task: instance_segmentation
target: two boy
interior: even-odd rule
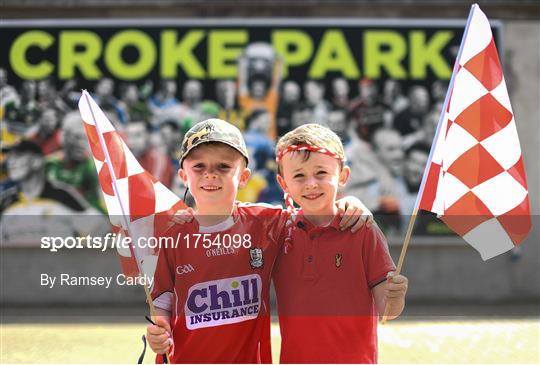
[[[282,209],[263,205],[235,204],[236,191],[250,179],[247,167],[248,154],[239,131],[226,122],[217,120],[208,120],[193,127],[186,135],[182,148],[180,176],[186,182],[197,204],[196,220],[190,224],[173,226],[166,235],[182,238],[180,249],[161,248],[157,266],[152,297],[158,310],[157,326],[148,326],[147,333],[150,346],[157,353],[168,351],[173,362],[233,362],[238,363],[271,362],[269,293],[270,279],[275,261],[281,251],[286,237],[292,235],[292,253],[296,250],[294,242],[298,229],[291,229],[291,216]],[[300,206],[307,205],[308,213],[321,211],[336,217],[335,198],[340,179],[336,178],[336,170],[327,169],[332,182],[321,191],[309,188],[307,193],[292,185],[288,171],[295,172],[299,166],[289,165],[291,154],[282,161],[287,172],[279,182]],[[340,166],[344,175],[343,184],[348,175],[347,168]],[[312,220],[316,225],[326,223],[316,217]],[[387,264],[384,275],[394,267]],[[332,226],[339,227],[337,219]],[[334,208],[325,207],[331,202]]]

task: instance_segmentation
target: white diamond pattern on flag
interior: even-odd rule
[[[90,103],[92,103],[92,110],[88,107],[79,108],[82,118],[84,122],[91,125],[95,125],[94,116],[99,125],[99,129],[101,133],[111,132],[115,130],[114,126],[108,120],[105,115],[97,105],[94,100],[90,98]]]
[[[119,255],[124,257],[126,258],[130,258],[131,256],[131,252],[130,248],[125,245],[120,245],[117,247],[117,251]]]
[[[434,152],[433,153],[432,162],[442,166],[442,162],[444,154],[444,142],[446,138],[446,133],[449,120],[448,119],[448,113],[444,112],[444,118],[442,121],[441,128],[441,133],[437,136],[437,140],[435,146]]]
[[[468,91],[465,93],[453,93],[449,109],[448,111],[450,120],[455,121],[459,115],[469,106],[489,92],[466,68],[460,68],[460,69],[455,79],[454,90],[459,89],[464,89]]]
[[[458,158],[471,148],[478,144],[479,142],[463,128],[459,125],[453,122],[449,129],[443,147],[443,151],[444,156],[442,168],[446,172],[454,162]]]
[[[120,205],[116,196],[111,195],[103,193],[105,203],[111,224],[118,227],[122,227],[127,230],[127,227],[123,227],[125,224],[123,218],[122,211]]]
[[[124,155],[126,159],[127,171],[128,176],[136,175],[137,174],[142,173],[145,171],[136,159],[125,143],[122,140],[122,146],[124,151]]]
[[[490,91],[491,95],[504,107],[511,113],[513,113],[510,100],[509,97],[504,77],[503,76],[502,80],[497,87]]]
[[[104,162],[99,160],[94,157],[92,157],[93,160],[97,171],[101,171],[102,167],[103,169]]]
[[[437,180],[441,182],[441,190],[437,191],[435,199],[431,208],[432,212],[438,215],[440,215],[444,214],[444,200],[445,198],[442,187],[442,182],[444,178],[444,173],[441,168],[439,171],[439,180]]]
[[[156,211],[159,212],[168,210],[171,204],[171,203],[176,204],[180,199],[160,182],[156,182],[158,183],[154,183],[154,189],[156,198],[155,207]]]
[[[450,126],[446,132],[446,119],[442,120],[437,130],[437,137],[432,148],[431,160],[426,164],[431,170],[425,172],[417,207],[437,213],[446,224],[479,251],[484,260],[502,253],[521,243],[527,236],[532,226],[526,179],[516,126],[495,43],[492,36],[489,22],[476,3],[472,8],[458,57],[452,78],[443,109],[447,109]],[[436,173],[439,165],[444,173]]]
[[[489,208],[493,215],[498,216],[504,214],[520,204],[527,195],[527,191],[507,172],[504,172],[471,189],[474,194]]]
[[[463,236],[464,240],[476,249],[480,253],[483,260],[487,260],[505,252],[513,248],[514,245],[507,233],[495,217],[480,224]]]
[[[468,33],[463,45],[463,49],[459,64],[463,66],[467,62],[485,49],[491,41],[492,37],[491,28],[488,19],[482,11],[475,11],[471,20]]]
[[[134,251],[139,261],[142,262],[146,256],[154,254],[154,250],[150,247],[148,239],[154,235],[154,215],[148,215],[150,216],[142,217],[131,222],[130,227],[130,235],[138,240],[138,242],[134,242]]]
[[[122,179],[118,179],[116,180],[116,184],[118,191],[117,190],[118,197],[121,201],[121,205],[125,211],[129,212],[130,210],[129,188],[129,183],[128,178],[124,178]],[[129,229],[129,227],[124,227],[125,229]]]
[[[442,180],[441,185],[443,201],[443,205],[444,209],[448,209],[450,207],[463,196],[471,190],[458,179],[450,173],[445,173]]]
[[[500,131],[483,140],[480,144],[491,154],[504,169],[509,169],[521,158],[521,151],[520,146],[512,142],[518,138],[516,127],[514,120],[512,118],[512,121]]]

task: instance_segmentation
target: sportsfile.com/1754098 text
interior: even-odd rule
[[[109,233],[104,236],[70,236],[66,237],[54,236],[46,236],[41,238],[41,248],[47,249],[51,252],[56,252],[61,249],[65,249],[90,248],[105,251],[108,249],[123,249],[138,248],[142,249],[177,248],[181,245],[188,249],[193,249],[202,248],[206,249],[215,248],[233,249],[244,248],[250,248],[252,243],[250,234],[213,234],[205,233],[179,234],[175,237],[164,236],[160,237],[149,236],[149,237],[142,236],[135,239],[131,237],[122,235],[115,233]]]

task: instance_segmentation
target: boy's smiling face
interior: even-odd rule
[[[193,149],[183,162],[182,168],[179,172],[181,178],[188,187],[196,202],[198,212],[205,214],[211,214],[222,215],[230,214],[239,187],[244,187],[250,177],[250,170],[246,168],[245,158],[233,148],[221,143],[205,143]]]
[[[341,164],[339,160],[326,154],[315,152],[311,152],[307,161],[305,158],[305,151],[285,153],[281,161],[281,166],[282,176],[278,175],[278,182],[284,191],[290,194],[295,202],[300,205],[306,216],[334,216],[336,212],[335,202],[338,188],[345,185],[349,175],[350,171],[348,167],[341,168]]]

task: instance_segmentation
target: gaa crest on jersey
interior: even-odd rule
[[[262,268],[264,264],[263,256],[263,252],[261,248],[250,248],[250,264],[252,269],[255,269]]]

